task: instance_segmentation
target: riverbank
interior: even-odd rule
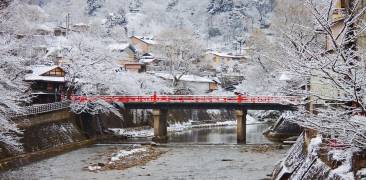
[[[0,179],[42,179],[46,180],[50,179],[133,179],[139,180],[152,179],[156,180],[163,179],[228,179],[232,180],[241,179],[260,179],[269,178],[275,164],[284,157],[288,148],[287,146],[269,145],[186,145],[168,145],[156,147],[161,151],[167,152],[156,159],[149,162],[144,165],[140,165],[124,170],[115,170],[92,172],[85,170],[86,166],[98,163],[104,161],[107,156],[100,156],[109,150],[120,147],[115,144],[110,146],[95,146],[84,148],[65,154],[45,160],[41,161],[0,174]]]

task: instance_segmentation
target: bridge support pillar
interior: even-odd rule
[[[167,110],[155,109],[153,111],[153,116],[154,124],[153,122],[154,130],[154,134],[153,141],[155,142],[162,143],[166,143],[168,138],[167,135]]]
[[[246,110],[242,109],[244,110],[237,110],[235,111],[237,120],[237,143],[240,144],[246,144],[246,120],[247,110]]]

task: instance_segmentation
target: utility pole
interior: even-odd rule
[[[67,13],[66,18],[66,37],[67,37],[69,33],[70,23],[70,13]]]
[[[241,39],[237,41],[239,45],[239,55],[242,55],[242,45],[246,44],[245,43],[245,40],[243,39]]]

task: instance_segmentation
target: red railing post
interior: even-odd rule
[[[238,103],[241,103],[242,99],[241,94],[239,94],[238,97]]]
[[[153,102],[156,103],[157,101],[157,95],[156,91],[154,91],[153,98]]]

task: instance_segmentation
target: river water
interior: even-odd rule
[[[225,127],[201,128],[194,128],[186,131],[170,133],[169,135],[169,139],[168,143],[183,143],[188,144],[186,143],[199,144],[237,144],[236,126],[229,126]],[[254,124],[252,125],[247,125],[247,144],[271,144],[272,142],[268,140],[265,136],[262,135],[262,132],[270,126],[267,124]]]
[[[246,150],[254,145],[236,145],[236,126],[222,127],[194,129],[180,132],[170,133],[168,145],[159,148],[168,151],[156,160],[150,162],[143,166],[134,167],[124,170],[117,170],[98,172],[96,173],[83,170],[86,167],[91,164],[103,161],[107,157],[102,157],[99,155],[113,148],[126,145],[97,145],[81,149],[24,166],[0,174],[0,179],[44,179],[48,180],[59,179],[135,179],[140,180],[181,179],[261,179],[266,178],[266,174],[270,174],[276,162],[282,158],[286,154],[286,149],[277,149],[266,152],[259,152]],[[247,140],[249,144],[269,144],[270,142],[261,133],[269,126],[266,124],[258,124],[256,125],[249,125],[247,129]],[[225,161],[222,159],[228,159],[231,161]]]

